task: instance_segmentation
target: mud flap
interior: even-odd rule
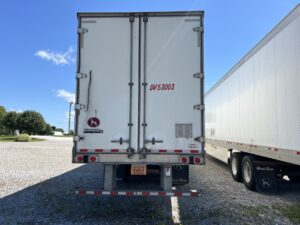
[[[276,179],[277,170],[276,166],[272,165],[255,165],[255,186],[257,191],[262,192],[269,193],[276,192],[277,190],[277,177]]]
[[[173,175],[172,184],[176,186],[179,185],[184,185],[189,183],[189,166],[187,165],[183,165],[181,166],[172,166],[172,173]]]

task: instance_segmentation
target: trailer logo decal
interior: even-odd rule
[[[100,120],[96,117],[91,117],[87,122],[89,126],[94,128],[99,126],[100,124]]]
[[[173,83],[163,83],[161,84],[151,84],[149,90],[152,91],[165,91],[174,90],[175,88],[175,84]]]
[[[87,123],[89,127],[92,127],[90,128],[86,128],[84,129],[84,133],[103,133],[103,130],[97,128],[100,124],[100,119],[96,117],[92,117],[88,119]]]

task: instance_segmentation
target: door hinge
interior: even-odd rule
[[[81,73],[77,73],[76,78],[81,79],[87,78],[89,76],[87,74]]]
[[[134,17],[135,16],[131,15],[129,20],[130,22],[134,22]]]
[[[203,27],[201,26],[197,27],[194,27],[193,30],[195,32],[197,32],[197,37],[198,35],[197,40],[197,44],[199,48],[201,45],[201,34],[203,31]]]
[[[86,28],[78,28],[78,33],[81,34],[89,32],[88,31],[88,29]]]
[[[76,110],[81,110],[86,109],[87,106],[83,104],[75,104],[74,107]]]
[[[203,27],[201,26],[202,27],[198,26],[200,27],[194,27],[193,30],[195,32],[203,32]]]
[[[205,108],[203,104],[202,105],[200,104],[196,104],[198,105],[194,105],[193,108],[195,110],[204,110],[204,108]]]
[[[202,73],[196,73],[192,75],[194,76],[192,77],[197,78],[204,78],[204,74]]]
[[[194,140],[198,142],[203,143],[205,142],[205,137],[195,137]]]
[[[72,139],[76,142],[81,141],[79,140],[84,140],[84,136],[74,136],[74,139]]]

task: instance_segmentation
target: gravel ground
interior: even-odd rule
[[[229,171],[225,165],[208,157],[206,166],[191,166],[190,171],[190,185],[183,187],[189,189],[200,189],[203,194],[200,198],[163,198],[151,197],[147,198],[137,197],[104,197],[98,198],[91,196],[77,197],[73,191],[79,186],[89,186],[100,187],[102,183],[101,178],[103,170],[102,166],[93,164],[83,165],[75,165],[71,163],[71,151],[72,145],[71,138],[52,137],[43,142],[21,143],[0,143],[1,158],[0,163],[0,224],[123,224],[171,224],[175,223],[182,224],[296,224],[297,222],[284,213],[285,208],[299,204],[300,200],[300,188],[299,184],[282,183],[278,193],[270,195],[248,191],[242,183],[233,182]]]

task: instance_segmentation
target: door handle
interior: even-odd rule
[[[155,145],[157,143],[163,143],[163,140],[158,140],[153,137],[151,140],[147,139],[144,141],[147,143],[152,143],[150,144]]]

